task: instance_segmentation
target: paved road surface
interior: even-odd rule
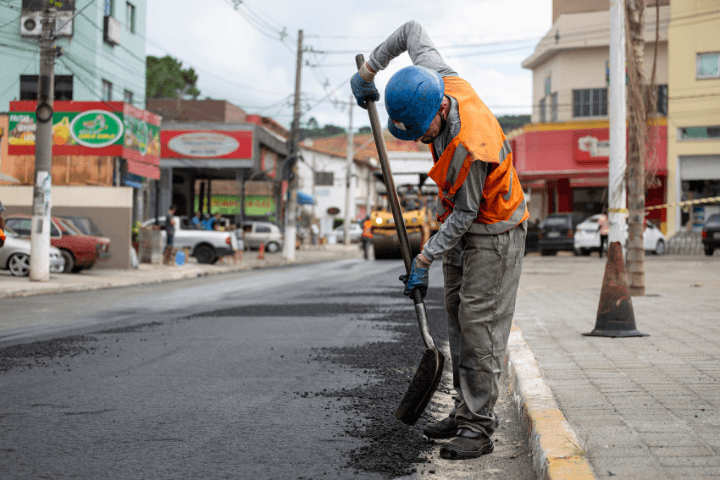
[[[3,478],[253,478],[468,478],[529,479],[534,477],[515,409],[504,387],[498,408],[503,420],[494,454],[475,460],[452,463],[438,459],[439,444],[425,441],[419,431],[428,418],[442,416],[450,400],[446,381],[423,419],[411,428],[394,420],[393,414],[420,359],[422,349],[411,303],[399,293],[400,262],[368,262],[348,260],[302,267],[247,272],[130,288],[3,300],[0,327],[0,467]],[[446,346],[440,268],[434,268],[427,302],[435,337]]]

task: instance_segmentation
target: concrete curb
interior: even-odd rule
[[[280,260],[266,260],[261,263],[231,265],[221,269],[216,267],[190,266],[175,270],[168,270],[164,276],[160,277],[131,278],[115,281],[104,281],[100,278],[92,282],[73,283],[65,285],[51,284],[44,288],[31,288],[6,292],[0,292],[0,299],[26,297],[40,295],[57,294],[98,290],[127,287],[139,285],[160,283],[206,276],[254,270],[276,268],[327,262],[347,258],[344,251],[339,251],[321,258],[297,259],[291,262]]]
[[[590,480],[596,478],[585,456],[585,452],[571,426],[564,416],[553,396],[552,392],[543,379],[533,352],[527,344],[519,327],[513,325],[508,342],[508,371],[510,379],[510,390],[515,400],[528,437],[537,478],[547,480],[572,479],[583,479]]]

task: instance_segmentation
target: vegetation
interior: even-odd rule
[[[200,95],[200,91],[196,87],[198,77],[193,68],[182,69],[182,62],[167,55],[161,58],[147,55],[146,62],[147,71],[146,76],[146,94],[147,98],[178,98],[178,95],[182,96],[187,95],[195,99]]]
[[[503,116],[498,116],[497,119],[506,135],[511,131],[522,126],[531,122],[531,115],[505,115]]]

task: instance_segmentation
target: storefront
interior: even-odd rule
[[[262,219],[275,222],[279,221],[278,209],[281,205],[282,184],[279,179],[282,162],[287,154],[286,140],[265,127],[254,123],[196,122],[178,122],[164,125],[161,134],[161,169],[168,180],[161,183],[160,211],[165,212],[171,203],[177,206],[177,214],[191,216],[198,211],[209,215],[220,213],[235,223],[247,218]]]
[[[543,220],[549,213],[576,212],[586,215],[600,213],[608,202],[607,195],[609,151],[609,121],[591,121],[528,125],[510,139],[516,170],[529,199],[530,220]],[[667,130],[665,118],[660,118],[657,123],[648,129],[649,148],[647,154],[646,170],[649,174],[646,195],[646,206],[659,205],[665,202],[667,171]],[[665,231],[666,217],[665,210],[651,210],[647,217]]]

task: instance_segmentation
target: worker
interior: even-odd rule
[[[414,20],[402,26],[374,50],[351,81],[351,87],[359,106],[367,108],[367,99],[380,100],[374,81],[375,74],[387,67],[392,59],[407,51],[414,65],[401,69],[390,78],[385,90],[385,104],[389,116],[388,129],[396,138],[430,145],[434,163],[428,174],[439,187],[437,216],[441,224],[439,231],[427,241],[422,250],[413,260],[409,274],[400,277],[406,284],[404,293],[410,297],[417,288],[424,296],[427,292],[431,262],[443,258],[444,288],[453,374],[455,406],[443,420],[425,425],[424,435],[434,438],[452,438],[440,449],[440,455],[447,459],[472,458],[494,451],[491,437],[498,426],[498,418],[494,411],[499,391],[498,384],[512,321],[523,258],[528,214],[522,188],[514,169],[511,148],[497,120],[470,85],[446,64],[423,27]]]
[[[370,216],[366,216],[366,217],[363,223],[362,239],[364,256],[365,260],[369,259],[369,251],[373,236],[372,229],[372,222]]]

